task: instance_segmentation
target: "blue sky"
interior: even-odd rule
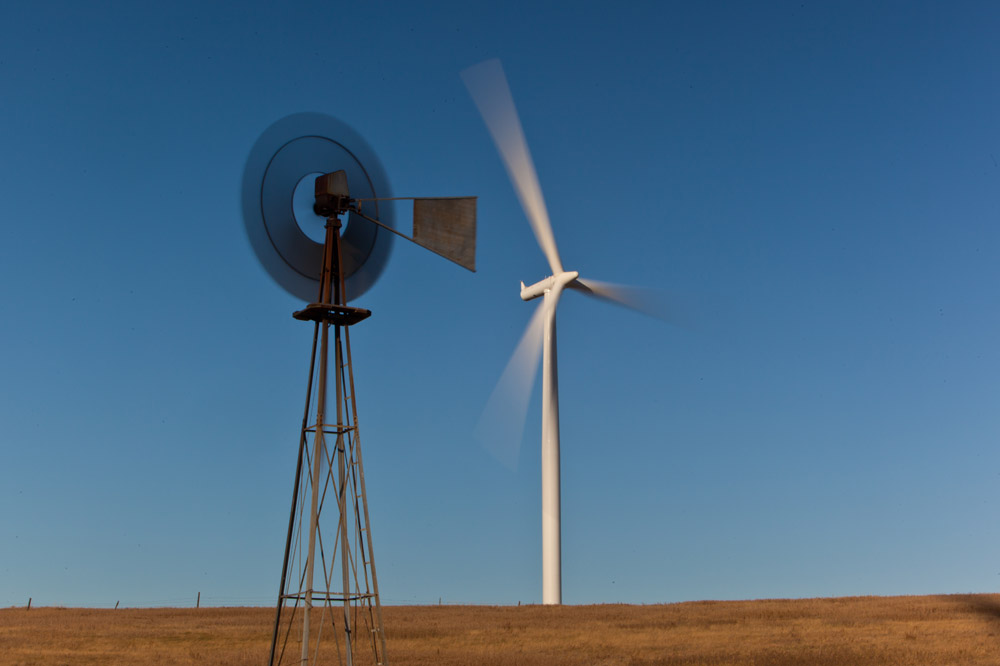
[[[564,265],[588,277],[664,289],[693,313],[685,326],[672,326],[569,293],[559,307],[564,602],[587,603],[996,591],[1000,577],[1000,450],[1000,261],[999,9],[992,3],[627,3],[368,3],[5,3],[0,14],[0,604],[93,606],[209,604],[271,604],[276,598],[312,329],[289,315],[302,304],[275,284],[256,260],[240,215],[240,180],[252,144],[271,123],[294,112],[322,111],[352,126],[376,151],[398,196],[479,196],[478,272],[473,275],[416,247],[398,242],[381,281],[357,302],[375,313],[351,336],[382,603],[529,603],[541,600],[539,406],[536,387],[516,470],[499,465],[473,438],[476,422],[533,309],[518,298],[518,282],[544,278],[548,271],[483,123],[458,74],[493,56],[502,60],[537,168]]]

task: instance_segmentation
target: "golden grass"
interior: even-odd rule
[[[1000,663],[1000,595],[953,595],[913,597],[869,597],[731,602],[701,602],[640,606],[623,605],[490,607],[486,606],[392,606],[384,608],[389,663],[412,665],[606,665],[610,666],[751,664],[755,666],[830,665],[992,665]],[[145,609],[104,610],[51,608],[0,609],[0,665],[51,664],[76,666],[128,664],[132,666],[211,664],[223,665],[266,664],[274,609],[262,608]]]

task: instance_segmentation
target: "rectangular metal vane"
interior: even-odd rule
[[[413,210],[413,240],[418,244],[470,270],[475,271],[476,221],[476,197],[452,197],[450,198],[415,198]]]

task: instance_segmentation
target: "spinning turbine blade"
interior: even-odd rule
[[[588,279],[579,278],[566,286],[569,288],[587,294],[599,299],[607,301],[673,324],[681,324],[685,318],[678,303],[667,303],[667,294],[659,290],[639,287],[635,287]]]
[[[499,60],[491,59],[462,71],[461,76],[484,120],[505,165],[521,204],[531,225],[537,241],[546,256],[554,275],[563,272],[547,211],[533,164],[509,87]]]
[[[528,407],[540,360],[545,309],[546,305],[543,301],[536,309],[514,352],[489,399],[475,431],[476,437],[491,454],[511,470],[516,470]]]

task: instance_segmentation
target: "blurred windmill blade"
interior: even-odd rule
[[[422,246],[474,272],[475,268],[476,234],[476,197],[446,197],[442,198],[413,198],[413,241]]]
[[[582,278],[577,278],[566,287],[612,303],[676,325],[688,325],[690,317],[686,306],[663,290],[630,286]]]
[[[508,84],[499,60],[491,59],[462,71],[461,76],[484,120],[498,150],[539,245],[545,254],[554,275],[563,272],[547,211],[535,170]]]
[[[541,356],[544,316],[546,304],[543,300],[536,309],[488,401],[475,430],[476,439],[498,460],[512,470],[516,470],[529,402],[531,396]]]

